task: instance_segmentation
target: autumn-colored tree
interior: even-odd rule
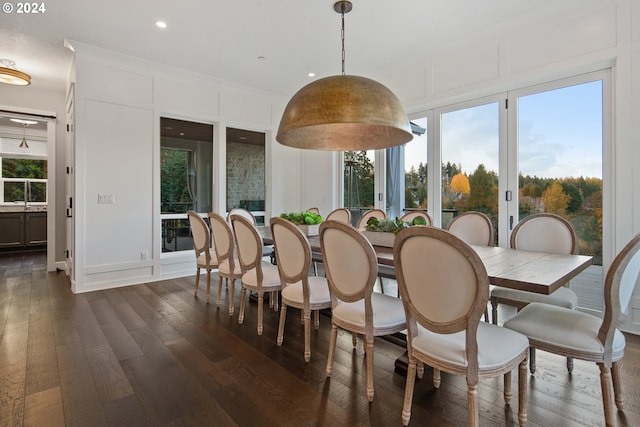
[[[542,200],[544,204],[546,212],[553,213],[560,215],[564,215],[569,204],[570,196],[563,192],[562,185],[557,182],[553,182],[544,192],[542,196]]]
[[[463,194],[470,194],[470,187],[469,180],[466,175],[462,173],[458,173],[451,179],[451,183],[450,185],[452,190],[458,193]]]

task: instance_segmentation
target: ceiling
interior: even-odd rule
[[[57,0],[43,3],[46,11],[36,14],[0,13],[0,58],[15,60],[18,69],[32,75],[32,88],[64,89],[72,59],[72,52],[64,47],[64,39],[73,40],[288,96],[312,80],[307,74],[314,71],[316,79],[341,73],[340,15],[333,11],[333,0],[193,0],[186,2],[162,0],[111,0],[107,1]],[[353,0],[353,11],[345,16],[346,73],[365,76],[434,47],[517,17],[525,16],[533,10],[552,3],[551,0],[467,0],[445,1],[440,0],[364,1]],[[164,19],[168,28],[159,30],[154,23]]]

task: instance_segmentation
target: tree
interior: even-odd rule
[[[583,200],[582,196],[578,188],[574,184],[567,182],[562,182],[561,185],[564,193],[568,195],[569,199],[567,209],[567,214],[572,214],[576,212],[582,206]]]
[[[488,172],[483,164],[480,164],[469,178],[470,192],[468,199],[467,208],[471,210],[475,210],[483,212],[491,212],[496,201],[493,187],[497,185],[497,177],[495,172]]]
[[[546,212],[562,215],[566,213],[570,198],[567,194],[563,192],[562,185],[557,182],[553,182],[544,192],[542,196],[542,200],[544,204]]]
[[[463,194],[470,194],[470,187],[469,180],[466,175],[462,173],[457,174],[452,177],[450,186],[452,190],[458,193]]]
[[[344,151],[345,173],[345,178],[344,205],[348,207],[371,207],[374,203],[374,165],[368,157],[366,151]],[[351,193],[349,193],[350,185],[353,186]],[[353,176],[349,175],[353,172]]]

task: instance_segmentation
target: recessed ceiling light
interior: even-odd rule
[[[38,124],[38,122],[37,121],[14,118],[9,119],[14,122],[24,124],[31,125]]]
[[[162,21],[157,21],[156,24],[157,27],[160,28],[164,29],[168,27],[167,26],[166,22]]]
[[[308,77],[315,77],[315,73],[311,72],[309,74],[308,72]]]

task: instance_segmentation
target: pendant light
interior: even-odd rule
[[[344,15],[353,9],[350,1],[339,1],[334,4],[334,10],[342,16],[342,74],[320,79],[303,87],[291,98],[284,111],[275,140],[286,146],[305,149],[347,151],[355,151],[386,148],[406,143],[413,138],[408,118],[398,98],[385,86],[369,78],[345,74],[344,21]]]
[[[28,126],[27,122],[26,124],[25,122],[23,125],[23,138],[20,144],[19,143],[19,148],[29,149],[28,142],[27,144],[26,137],[26,129]]]
[[[6,59],[0,59],[0,83],[4,83],[14,85],[29,85],[31,80],[31,76],[25,73],[20,71],[15,68],[16,65],[14,61]]]

